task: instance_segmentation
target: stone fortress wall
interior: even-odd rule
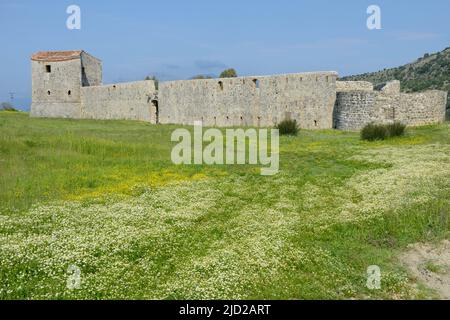
[[[366,88],[351,88],[355,90],[341,91],[337,93],[336,102],[333,116],[334,120],[334,128],[341,130],[358,130],[368,123],[390,123],[398,121],[410,126],[417,126],[443,122],[445,121],[445,117],[447,96],[447,92],[435,90],[409,94],[400,92],[400,81],[392,81],[385,84],[378,85],[371,91]]]
[[[80,117],[86,119],[113,120],[136,120],[145,121],[153,123],[157,123],[155,106],[152,105],[152,98],[156,90],[154,81],[143,81],[100,86],[81,87],[81,102]]]
[[[155,105],[152,109],[152,97],[156,93],[154,81],[142,81],[130,83],[102,86],[102,64],[100,60],[82,51],[64,51],[62,52],[40,52],[32,56],[32,97],[31,116],[36,117],[90,119],[116,120],[120,119],[147,121],[157,123]]]
[[[102,68],[101,61],[83,51],[58,51],[56,52],[40,52],[32,56],[32,98],[31,117],[44,117],[116,120],[120,119],[146,121],[152,123],[192,125],[196,121],[202,121],[205,126],[216,126],[220,127],[239,126],[271,127],[286,119],[296,119],[301,129],[324,129],[357,130],[371,122],[385,122],[400,121],[410,125],[419,125],[442,122],[445,118],[446,92],[440,91],[429,91],[413,94],[400,93],[400,83],[396,81],[374,87],[371,83],[361,81],[349,82],[337,81],[338,76],[337,72],[320,72],[218,79],[175,81],[160,83],[158,91],[153,80],[107,85],[102,85]]]
[[[176,123],[190,125],[195,121],[202,121],[205,126],[217,126],[221,127],[234,126],[273,126],[285,119],[295,119],[301,128],[312,129],[322,129],[331,128],[333,122],[332,115],[336,93],[336,86],[337,72],[319,72],[315,73],[305,73],[270,76],[181,81],[166,82],[161,84],[159,89],[160,123]]]
[[[359,91],[372,91],[374,90],[374,86],[372,83],[364,81],[337,81],[336,84],[336,91],[338,92]]]

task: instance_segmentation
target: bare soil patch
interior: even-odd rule
[[[408,269],[411,274],[418,282],[422,283],[427,287],[435,291],[443,299],[450,300],[450,241],[446,240],[438,244],[417,244],[411,245],[406,253],[401,256],[401,260]]]

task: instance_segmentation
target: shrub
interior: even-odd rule
[[[7,102],[4,102],[0,103],[0,110],[9,111],[17,111],[13,106],[11,103]]]
[[[361,139],[369,141],[384,140],[389,136],[387,128],[385,125],[369,123],[361,130]]]
[[[361,139],[369,141],[384,140],[391,137],[402,136],[405,132],[406,126],[400,122],[395,122],[391,124],[377,124],[371,123],[366,125],[361,131]]]
[[[280,135],[291,135],[295,136],[298,134],[299,130],[296,120],[284,120],[278,124],[276,128],[279,130]]]
[[[406,126],[400,122],[395,122],[391,124],[389,124],[388,123],[387,128],[389,136],[390,137],[403,136],[405,132]]]

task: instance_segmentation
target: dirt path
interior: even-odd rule
[[[446,240],[438,245],[434,244],[418,244],[412,245],[406,253],[401,256],[401,260],[415,278],[429,288],[434,290],[439,294],[442,299],[450,300],[450,241]]]

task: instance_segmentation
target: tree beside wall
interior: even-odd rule
[[[238,76],[236,70],[232,68],[225,70],[220,74],[220,78],[234,78]]]

